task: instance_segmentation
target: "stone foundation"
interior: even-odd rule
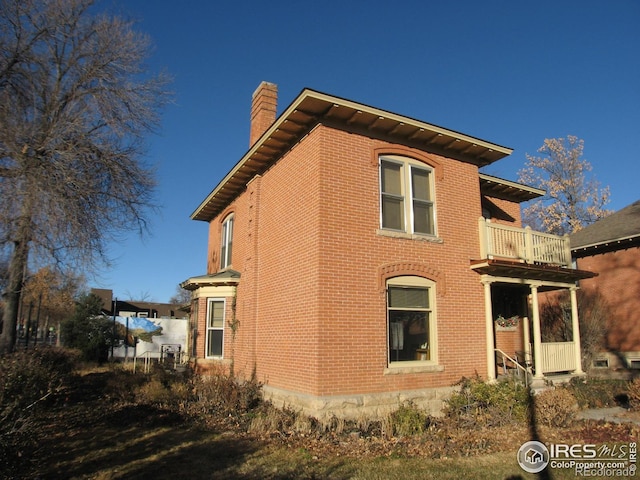
[[[286,407],[321,420],[334,416],[338,418],[349,419],[367,418],[374,419],[382,418],[397,409],[399,405],[410,402],[434,416],[441,416],[444,405],[444,401],[457,387],[442,387],[410,391],[330,396],[316,396],[288,391],[264,385],[263,390],[265,399],[271,401],[277,408]]]

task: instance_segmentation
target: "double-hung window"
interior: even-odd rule
[[[225,315],[225,300],[221,299],[209,298],[207,306],[206,343],[206,358],[223,358],[224,325]]]
[[[220,268],[223,269],[229,267],[231,264],[232,255],[233,235],[233,229],[234,217],[232,213],[231,215],[227,216],[222,225],[221,249],[220,258]]]
[[[433,170],[422,163],[408,158],[392,156],[382,156],[380,160],[381,214],[381,228],[399,231],[412,234],[435,235],[434,193],[432,184]]]
[[[435,340],[436,342],[434,312],[433,305],[434,283],[421,277],[398,277],[388,281],[387,288],[388,344],[389,363],[414,361],[435,361]]]

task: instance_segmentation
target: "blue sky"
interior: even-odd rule
[[[175,103],[165,110],[160,133],[149,138],[148,160],[158,168],[160,214],[151,218],[152,234],[144,240],[132,233],[124,242],[111,245],[115,266],[89,281],[91,286],[111,288],[119,299],[137,298],[165,302],[175,293],[176,286],[188,277],[206,273],[207,224],[190,220],[189,216],[248,149],[251,95],[262,79],[279,85],[279,113],[306,87],[432,123],[514,149],[513,154],[483,171],[515,181],[529,154],[534,155],[545,139],[574,135],[585,140],[585,155],[598,181],[611,189],[610,209],[618,210],[639,199],[640,160],[637,146],[640,136],[640,5],[637,0],[577,0],[522,2],[517,0],[451,1],[249,1],[221,2],[186,0],[106,0],[105,6],[139,21],[139,29],[151,35],[155,48],[148,65],[152,70],[164,69],[174,77]]]

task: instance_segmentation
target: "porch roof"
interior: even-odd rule
[[[263,173],[277,160],[300,141],[319,123],[367,136],[403,144],[418,149],[453,158],[482,167],[490,164],[511,154],[512,149],[425,122],[352,101],[308,89],[304,89],[204,200],[191,215],[192,220],[210,221],[219,213],[241,192],[255,175]]]
[[[181,288],[188,290],[195,290],[201,287],[207,286],[236,285],[240,282],[240,273],[231,269],[220,272],[192,277],[186,280],[180,284]]]
[[[518,278],[524,279],[562,283],[573,283],[580,280],[597,276],[597,273],[588,271],[546,264],[533,264],[515,261],[500,259],[471,260],[471,268],[480,274],[484,274],[497,277]]]
[[[545,195],[545,191],[534,187],[496,177],[488,174],[479,173],[481,193],[497,198],[513,201],[520,203],[534,199]]]

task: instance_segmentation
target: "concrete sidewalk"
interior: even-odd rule
[[[580,411],[577,415],[577,419],[596,420],[602,420],[614,423],[634,423],[640,425],[640,415],[631,416],[625,415],[628,411],[627,409],[620,407],[609,407],[611,408],[589,409]]]

